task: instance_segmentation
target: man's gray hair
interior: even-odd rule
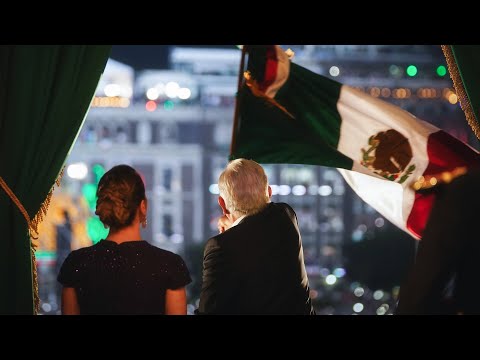
[[[231,213],[239,216],[244,215],[252,215],[261,211],[270,200],[268,192],[268,180],[264,170],[260,164],[252,160],[240,158],[230,162],[220,176],[218,183],[220,194],[225,201],[226,207]]]

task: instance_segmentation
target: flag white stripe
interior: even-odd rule
[[[352,171],[339,170],[345,180],[362,199],[393,223],[415,237],[406,227],[406,223],[415,199],[415,194],[410,185],[423,174],[429,162],[427,150],[427,141],[431,133],[441,130],[426,122],[418,119],[407,111],[343,84],[337,104],[338,111],[341,117],[340,139],[338,145],[338,150],[354,160]],[[408,165],[415,164],[415,169],[406,181],[401,184],[385,179],[362,165],[362,148],[368,148],[368,139],[373,135],[390,129],[394,129],[407,138],[412,149],[412,159]]]

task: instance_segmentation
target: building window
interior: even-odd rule
[[[168,237],[170,237],[173,233],[173,228],[172,223],[173,223],[171,214],[166,214],[164,215],[163,216],[163,223],[162,232]]]
[[[166,169],[164,169],[163,172],[162,182],[165,190],[169,192],[171,191],[172,177],[172,169],[168,168]]]

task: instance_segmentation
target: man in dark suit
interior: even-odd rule
[[[423,191],[436,191],[436,199],[422,238],[418,246],[415,263],[406,280],[401,286],[396,314],[480,314],[480,287],[478,283],[480,276],[479,258],[480,254],[480,241],[478,221],[478,207],[480,203],[480,171],[472,170],[467,173],[459,172],[460,176],[452,176],[452,174],[441,174],[432,183],[437,185]]]
[[[220,195],[218,200],[224,215],[218,222],[220,234],[208,240],[204,251],[203,270],[203,279],[198,314],[314,314],[309,292],[309,285],[304,263],[303,249],[296,214],[288,204],[270,202],[271,190],[264,169],[253,160],[238,159],[229,163],[219,178]]]

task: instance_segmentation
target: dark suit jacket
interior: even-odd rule
[[[480,171],[471,171],[465,175],[458,177],[449,184],[440,186],[436,189],[438,193],[422,239],[419,243],[415,263],[405,282],[401,286],[396,314],[480,314],[480,220],[478,216],[478,208],[480,204]]]
[[[289,205],[282,203],[269,203],[265,209],[258,214],[244,218],[239,224],[208,240],[204,251],[203,270],[203,282],[198,313],[203,314],[314,314],[309,293],[309,286],[304,261],[301,237],[295,212]]]

